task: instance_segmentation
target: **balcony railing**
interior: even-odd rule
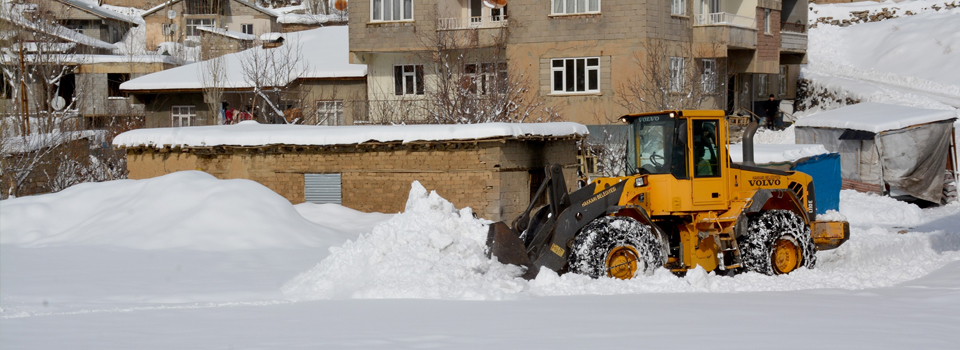
[[[694,18],[695,21],[694,26],[717,26],[721,25],[741,27],[745,28],[756,29],[757,24],[755,18],[737,15],[724,12],[717,13],[697,14]]]
[[[487,16],[485,17],[448,18],[439,19],[437,27],[438,30],[456,30],[465,29],[488,28],[507,27],[507,20],[506,16]]]

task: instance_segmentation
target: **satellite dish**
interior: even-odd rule
[[[167,11],[167,17],[168,19],[172,19],[176,18],[176,11],[171,9]]]
[[[335,5],[335,9],[336,9],[339,11],[344,11],[346,10],[348,5],[346,0],[337,0],[334,5]]]
[[[486,7],[491,8],[502,8],[507,5],[507,0],[482,0],[483,3]]]
[[[56,96],[51,102],[51,107],[58,111],[62,110],[65,107],[66,103],[65,99],[61,96]]]

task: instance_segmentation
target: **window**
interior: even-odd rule
[[[198,36],[201,34],[197,28],[202,26],[205,27],[216,27],[216,20],[212,18],[187,18],[186,21],[186,36]]]
[[[7,99],[12,99],[12,87],[9,83],[7,79],[6,75],[0,72],[0,98]]]
[[[401,21],[412,20],[413,6],[412,0],[372,0],[371,12],[372,10],[371,19],[373,21]]]
[[[671,5],[671,15],[677,15],[682,16],[686,15],[686,0],[672,0]]]
[[[703,68],[701,78],[701,88],[704,93],[712,93],[716,92],[717,86],[717,69],[716,64],[717,64],[715,59],[704,59],[702,62]]]
[[[254,35],[253,24],[243,24],[241,25],[242,33],[247,34]]]
[[[464,69],[464,80],[463,82],[464,88],[473,93],[484,95],[491,93],[505,93],[507,88],[507,66],[505,62],[497,63],[467,64]]]
[[[669,86],[670,92],[679,92],[682,90],[684,83],[684,79],[683,75],[684,71],[684,57],[670,57],[670,77]]]
[[[693,122],[693,139],[694,161],[694,175],[697,177],[717,177],[721,175],[720,170],[720,160],[718,156],[717,127],[717,121],[701,120],[697,120]]]
[[[491,9],[491,20],[495,22],[498,22],[507,18],[507,6],[505,5],[504,7]]]
[[[767,98],[767,86],[768,82],[766,74],[755,74],[755,86],[756,96],[759,98]]]
[[[771,19],[770,21],[771,10],[769,9],[764,9],[764,33],[766,34],[770,34],[771,32]]]
[[[552,93],[559,93],[599,92],[599,58],[595,57],[587,58],[575,58],[553,59],[551,64],[552,80]]]
[[[339,100],[333,100],[329,101],[317,101],[317,114],[316,125],[328,125],[332,126],[337,125],[343,125],[343,101]]]
[[[177,127],[192,126],[195,122],[196,115],[195,106],[172,106],[171,111],[171,127]]]
[[[573,14],[596,13],[600,13],[600,0],[553,0],[552,14]]]
[[[787,94],[787,65],[781,65],[779,71],[779,95],[783,96]]]
[[[394,66],[395,82],[395,95],[424,95],[424,74],[422,65],[398,65]]]
[[[120,85],[124,82],[128,81],[130,77],[128,73],[107,73],[108,97],[115,98],[123,98],[127,97],[126,93],[120,90]]]

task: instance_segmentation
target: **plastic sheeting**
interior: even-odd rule
[[[942,196],[943,176],[948,154],[949,139],[951,134],[953,120],[947,120],[881,132],[872,140],[840,139],[841,135],[849,129],[842,129],[815,127],[796,127],[796,143],[822,143],[829,151],[839,153],[841,158],[841,178],[882,186],[888,184],[914,197],[933,202],[939,202]]]

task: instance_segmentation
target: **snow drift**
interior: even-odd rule
[[[287,200],[260,184],[247,180],[220,180],[200,171],[185,171],[145,180],[124,180],[76,185],[58,193],[0,201],[0,243],[26,247],[43,247],[73,245],[113,246],[147,250],[178,248],[207,251],[223,251],[262,248],[290,248],[323,246],[342,242],[345,238],[343,233],[312,223],[301,216]]]
[[[813,270],[804,268],[785,276],[769,276],[753,273],[745,273],[732,277],[718,276],[697,267],[681,279],[663,268],[652,274],[625,281],[607,278],[594,279],[574,274],[560,275],[543,268],[535,280],[526,281],[518,277],[522,272],[518,267],[501,264],[485,257],[484,247],[488,221],[473,218],[469,207],[459,211],[449,202],[415,182],[404,212],[396,215],[356,240],[331,249],[330,255],[313,268],[286,283],[282,291],[290,300],[306,300],[340,298],[406,298],[492,300],[561,295],[705,292],[782,291],[826,288],[859,289],[889,286],[920,277],[960,258],[956,240],[943,239],[944,231],[898,233],[903,228],[890,226],[924,222],[923,213],[916,206],[884,197],[866,195],[843,190],[840,215],[848,217],[854,225],[850,240],[838,249],[817,253],[817,266]]]

